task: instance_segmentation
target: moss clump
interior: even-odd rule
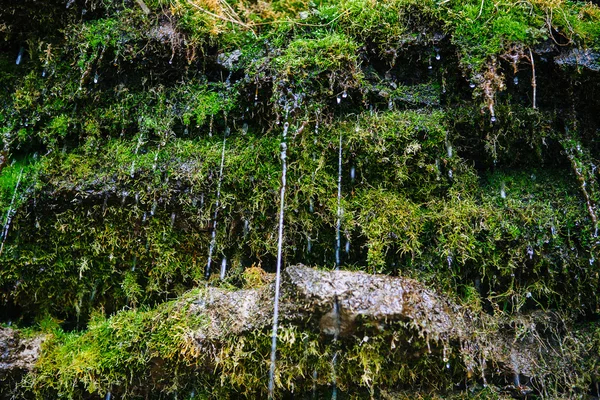
[[[155,391],[170,393],[176,392],[178,384],[185,386],[177,371],[186,371],[186,365],[193,363],[199,355],[195,353],[194,346],[190,339],[190,332],[206,323],[203,318],[189,314],[185,301],[165,303],[156,309],[152,310],[123,311],[109,319],[97,314],[89,323],[87,333],[66,333],[58,329],[51,333],[44,344],[44,355],[38,362],[35,373],[24,384],[24,391],[33,393],[39,397],[53,397],[84,398],[92,394],[103,396],[111,392],[125,396],[149,394]],[[196,297],[199,292],[190,292],[184,298]],[[158,370],[165,371],[165,379],[161,378]],[[168,374],[167,371],[176,371],[174,375]]]
[[[212,397],[231,397],[233,393],[245,397],[264,396],[266,392],[267,359],[271,347],[270,334],[265,331],[253,331],[241,337],[227,336],[226,332],[221,339],[213,343],[197,343],[193,337],[209,322],[202,316],[191,314],[186,305],[201,294],[197,290],[187,294],[177,301],[165,303],[155,309],[122,311],[108,319],[95,315],[84,333],[67,333],[55,328],[45,341],[43,355],[38,362],[35,370],[21,386],[21,392],[38,397],[56,396],[74,398],[111,394],[129,398],[172,398],[193,393]],[[386,388],[414,385],[427,390],[449,390],[452,385],[445,363],[440,359],[441,349],[416,336],[406,324],[396,324],[384,335],[365,332],[363,336],[349,337],[339,343],[326,341],[317,333],[294,326],[282,326],[279,333],[279,349],[276,385],[280,393],[309,393],[315,389],[327,392],[333,372],[340,389],[352,398],[364,398]],[[340,360],[334,372],[331,363],[334,353],[339,353]]]

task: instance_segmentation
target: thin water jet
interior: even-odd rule
[[[279,223],[278,230],[278,243],[276,269],[274,307],[271,354],[271,361],[269,374],[268,395],[269,400],[274,398],[274,382],[276,362],[276,351],[278,323],[280,289],[281,271],[282,257],[283,233],[284,216],[287,166],[287,147],[286,140],[289,127],[289,123],[285,121],[282,137],[280,157],[282,161],[282,171],[280,195]]]
[[[4,246],[8,233],[12,219],[12,215],[14,208],[14,204],[23,173],[23,168],[21,168],[13,194],[6,216],[2,231],[0,236],[2,237],[2,242],[0,245],[0,255],[2,254]]]
[[[219,178],[217,186],[217,195],[213,217],[213,223],[211,233],[211,242],[210,240],[208,259],[205,274],[207,280],[210,275],[210,271],[212,260],[212,256],[216,242],[217,223],[218,211],[220,206],[220,202],[221,188],[223,175],[225,155],[226,141],[228,131],[227,127],[224,132],[223,139],[220,167],[219,174]]]
[[[220,279],[220,280],[224,280],[225,278],[226,273],[227,261],[226,257],[223,257],[221,264]]]
[[[21,46],[18,53],[16,61],[16,65],[19,65],[21,62],[24,51],[24,47],[22,46]]]
[[[343,145],[343,140],[341,132],[339,136],[338,169],[337,202],[336,238],[335,251],[335,270],[338,271],[340,266],[341,231],[341,226],[342,210],[341,206],[342,186],[342,167]],[[339,307],[339,302],[337,296],[334,299],[333,310],[333,314],[335,326],[333,343],[336,344],[338,340],[338,336],[341,328],[341,321]],[[332,400],[337,400],[337,385],[336,381],[337,357],[339,353],[339,349],[336,348],[332,360]]]

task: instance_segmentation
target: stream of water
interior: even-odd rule
[[[218,213],[220,205],[221,188],[223,176],[224,165],[225,155],[226,141],[229,128],[226,128],[223,136],[223,140],[220,166],[218,183],[217,188],[217,195],[213,217],[213,224],[211,234],[211,242],[210,240],[208,259],[205,274],[206,278],[210,277],[210,272],[212,261],[213,254],[216,243],[217,221]]]
[[[4,246],[8,233],[12,219],[12,215],[14,208],[14,204],[23,173],[23,169],[21,169],[19,174],[13,195],[7,213],[1,234],[2,242],[0,245],[0,254],[2,254]]]
[[[286,141],[289,124],[286,120],[283,130],[280,155],[282,162],[282,172],[280,196],[279,221],[278,230],[278,243],[276,269],[274,308],[273,321],[272,336],[271,359],[268,390],[270,399],[274,399],[274,384],[276,361],[277,333],[278,327],[279,300],[280,294],[280,282],[282,259],[283,233],[285,202],[286,181],[287,167],[287,145]]]

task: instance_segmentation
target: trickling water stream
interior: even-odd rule
[[[217,195],[213,217],[213,223],[211,233],[211,242],[210,240],[208,259],[205,274],[206,278],[210,277],[210,272],[213,254],[216,243],[217,221],[218,214],[220,203],[221,188],[223,175],[225,155],[226,141],[229,128],[226,128],[223,137],[223,142],[222,147],[220,167],[217,188]]]
[[[1,234],[2,243],[0,245],[0,254],[2,254],[4,247],[5,242],[8,235],[8,233],[12,219],[13,209],[14,211],[14,205],[19,187],[23,173],[23,169],[21,169],[18,177],[17,181],[10,204],[8,209],[3,227]]]
[[[337,197],[337,209],[336,232],[335,257],[335,266],[336,272],[340,267],[341,232],[342,207],[341,209],[342,185],[342,166],[343,144],[343,139],[341,131],[339,137],[338,162]],[[337,365],[337,358],[339,354],[339,349],[336,348],[332,360],[332,400],[337,399],[337,379],[336,375]],[[333,310],[333,315],[335,323],[334,343],[337,344],[341,323],[339,308],[339,304],[337,296],[334,301]]]
[[[271,356],[271,360],[269,376],[268,394],[270,399],[274,399],[274,379],[275,373],[278,321],[281,271],[282,259],[283,233],[285,203],[286,180],[287,168],[287,145],[286,140],[289,127],[289,122],[286,121],[283,129],[281,147],[280,157],[282,161],[282,169],[279,212],[278,241],[276,269],[275,288],[273,319],[272,337]]]

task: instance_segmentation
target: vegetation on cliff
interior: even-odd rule
[[[49,0],[43,9],[33,0],[0,5],[0,131],[4,145],[0,157],[0,293],[2,321],[52,332],[37,371],[26,377],[19,389],[33,396],[95,397],[113,391],[124,396],[172,397],[189,390],[188,376],[195,376],[193,391],[219,397],[231,390],[251,398],[264,390],[269,343],[266,331],[257,331],[242,340],[231,336],[218,360],[200,357],[178,332],[200,326],[177,306],[198,287],[204,287],[212,230],[216,226],[213,275],[222,261],[228,271],[224,283],[210,276],[208,284],[241,287],[258,268],[274,271],[281,166],[279,151],[283,127],[289,125],[284,254],[286,262],[333,268],[337,203],[338,140],[342,137],[342,265],[346,269],[412,277],[446,294],[467,310],[488,315],[521,339],[520,320],[552,311],[566,328],[539,333],[541,340],[556,346],[572,327],[570,361],[586,366],[569,387],[558,385],[537,392],[541,397],[598,395],[598,340],[600,241],[598,237],[600,89],[600,8],[592,3],[569,1],[480,1],[346,0],[253,2],[216,0]],[[387,355],[388,342],[412,337],[400,326],[378,331],[367,345],[357,337],[345,342],[347,362],[337,371],[347,393],[360,386],[380,391],[412,389],[447,391],[460,373],[482,376],[478,370],[445,372],[443,363],[432,368],[426,356],[404,359],[405,354]],[[303,365],[317,363],[319,390],[327,388],[333,345],[311,328],[283,327],[280,354],[285,391],[311,391]],[[156,383],[157,369],[178,372]],[[493,396],[494,389],[481,387],[472,395]],[[218,173],[225,138],[224,176]],[[206,360],[219,374],[197,367]],[[424,343],[407,343],[419,355]],[[361,382],[352,382],[352,376],[368,376]]]

